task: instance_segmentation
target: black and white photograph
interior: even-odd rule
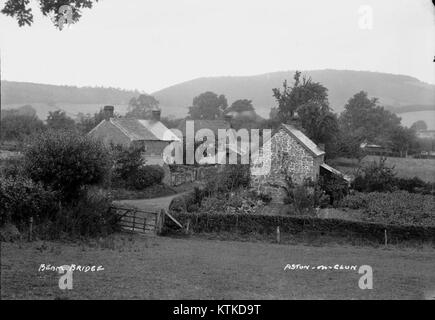
[[[0,0],[0,67],[1,89],[0,161],[0,300],[142,300],[164,318],[219,319],[233,316],[266,320],[273,305],[289,310],[289,300],[435,300],[435,0]]]

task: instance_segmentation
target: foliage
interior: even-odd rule
[[[379,162],[373,161],[370,165],[359,168],[359,172],[352,183],[352,188],[358,191],[363,192],[386,191],[391,191],[395,190],[395,184],[396,184],[394,167],[388,167],[385,162],[386,162],[386,158],[381,158]]]
[[[79,197],[81,189],[88,185],[93,185],[101,183],[108,173],[110,162],[108,152],[102,143],[91,139],[87,136],[83,136],[73,132],[61,131],[47,131],[35,138],[29,146],[27,146],[24,152],[24,165],[25,171],[35,182],[41,182],[46,186],[61,193],[62,200],[71,201]]]
[[[35,229],[35,233],[40,237],[51,239],[58,239],[64,236],[73,237],[88,237],[105,236],[115,231],[119,231],[118,221],[114,211],[109,209],[112,201],[111,196],[107,192],[97,188],[89,188],[83,195],[75,205],[62,207],[56,212],[55,216],[40,223]]]
[[[157,165],[148,165],[146,166],[142,166],[136,169],[138,170],[128,178],[128,186],[137,190],[145,189],[146,188],[161,183],[164,177],[164,171],[162,167]]]
[[[205,189],[208,194],[221,193],[227,193],[235,190],[241,187],[248,187],[250,183],[250,169],[249,165],[237,164],[232,165],[231,164],[223,166],[217,177],[214,177],[208,180]]]
[[[75,122],[72,118],[68,117],[64,111],[60,110],[55,110],[57,111],[50,111],[46,121],[47,122],[47,126],[49,129],[58,130],[74,130],[75,128]]]
[[[81,16],[81,10],[84,8],[92,8],[93,3],[99,1],[97,0],[48,0],[40,0],[38,1],[42,14],[45,16],[50,15],[54,15],[54,25],[59,28],[59,20],[62,16],[58,9],[63,5],[69,5],[72,9],[72,23],[77,22]],[[31,25],[33,22],[33,14],[30,5],[30,0],[7,0],[1,12],[16,19],[20,27],[27,25]]]
[[[137,97],[138,98],[134,97],[130,99],[128,107],[128,111],[125,116],[128,118],[147,119],[151,118],[152,114],[152,110],[158,109],[159,105],[159,101],[150,95],[145,94],[141,94]]]
[[[389,224],[431,226],[435,226],[435,202],[432,195],[411,194],[405,191],[395,191],[382,193],[378,192],[366,193],[356,193],[345,197],[340,203],[340,207],[347,207],[353,209],[363,209],[362,217],[364,220]]]
[[[48,189],[45,189],[41,183],[36,183],[28,178],[19,177],[13,178],[8,178],[0,177],[0,226],[7,222],[10,222],[18,226],[28,223],[30,216],[34,218],[35,223],[53,216],[57,209],[57,201],[56,194]]]
[[[112,174],[111,179],[114,186],[120,186],[124,187],[128,181],[130,181],[138,171],[145,163],[141,153],[145,150],[143,146],[133,146],[126,147],[122,145],[111,145],[111,150],[113,165],[112,170]]]
[[[89,133],[92,129],[96,127],[99,123],[105,119],[105,113],[102,107],[101,109],[93,115],[80,113],[77,115],[78,121],[76,125],[79,131],[85,134]]]
[[[425,121],[423,120],[419,120],[415,122],[411,125],[410,129],[411,127],[411,129],[416,131],[423,130],[427,130],[428,127]]]
[[[284,200],[284,204],[291,204],[294,208],[296,212],[301,215],[311,215],[315,214],[315,208],[328,206],[331,198],[321,188],[319,184],[315,183],[310,179],[306,179],[303,184],[298,185],[294,184],[290,176],[286,175],[285,181],[285,185],[283,187],[286,192],[286,196]]]
[[[9,112],[4,116],[2,116],[1,121],[1,140],[13,140],[22,141],[29,136],[37,134],[43,131],[45,127],[43,122],[35,115],[20,114]]]
[[[213,120],[221,118],[228,105],[227,100],[224,95],[218,95],[213,92],[207,91],[194,98],[192,105],[189,109],[189,118],[194,120],[199,119],[206,119]]]
[[[231,112],[235,112],[239,113],[249,111],[251,112],[254,111],[254,108],[252,104],[252,100],[244,99],[240,99],[233,102],[230,107],[225,110],[226,113]]]
[[[289,87],[286,79],[283,83],[283,87],[282,91],[277,88],[273,88],[273,95],[278,103],[278,111],[277,115],[281,122],[285,123],[294,120],[294,116],[300,106],[310,103],[317,103],[324,107],[328,107],[327,96],[327,88],[320,84],[321,83],[314,82],[309,78],[304,77],[301,79],[301,71],[296,71],[294,78],[294,83],[293,87]]]
[[[254,235],[256,239],[263,237],[269,240],[276,241],[276,234],[277,226],[280,226],[281,240],[287,235],[294,239],[295,235],[309,236],[311,237],[316,236],[323,242],[326,236],[344,238],[353,243],[356,237],[361,239],[374,241],[375,243],[383,244],[385,239],[385,230],[388,234],[389,243],[398,243],[404,241],[435,241],[435,227],[417,226],[388,225],[357,221],[351,221],[335,219],[328,219],[313,217],[289,215],[285,216],[249,214],[217,214],[213,212],[201,213],[188,213],[184,212],[175,214],[176,219],[184,225],[190,220],[190,230],[195,233],[220,233],[227,232],[226,237],[230,234],[248,235],[250,234]],[[167,219],[165,226],[165,232],[172,232],[180,229],[171,220]]]
[[[349,192],[349,187],[348,182],[341,177],[334,174],[327,177],[320,177],[318,182],[320,187],[330,198],[331,204],[336,203],[346,196]]]

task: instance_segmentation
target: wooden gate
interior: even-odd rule
[[[132,232],[147,234],[161,234],[164,222],[165,214],[165,210],[155,211],[148,211],[142,210],[135,208],[129,208],[117,206],[112,206],[110,210],[115,210],[118,221],[120,226],[122,230]]]

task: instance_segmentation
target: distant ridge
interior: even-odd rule
[[[401,112],[405,112],[408,107],[412,112],[415,105],[421,110],[435,110],[435,85],[428,84],[410,76],[364,71],[338,70],[327,69],[302,72],[313,80],[321,83],[328,88],[330,106],[337,112],[341,112],[348,99],[361,90],[367,91],[370,96],[378,97],[383,105],[394,111],[395,108],[400,108]],[[238,99],[251,99],[257,113],[266,118],[271,107],[276,105],[272,93],[272,88],[281,87],[283,82],[286,78],[289,83],[293,82],[294,71],[282,71],[257,75],[245,76],[203,77],[177,84],[153,93],[155,97],[159,100],[162,107],[172,111],[176,114],[187,111],[187,107],[191,104],[193,97],[205,91],[213,91],[219,94],[225,94],[230,103]]]
[[[304,75],[310,76],[313,80],[321,83],[328,88],[329,100],[331,106],[335,112],[341,112],[348,99],[361,90],[367,91],[370,96],[379,98],[381,104],[394,112],[401,113],[412,111],[435,110],[435,86],[421,81],[411,76],[390,74],[377,72],[326,69],[324,70],[302,71]],[[280,71],[259,75],[244,76],[203,77],[180,83],[152,93],[159,100],[163,116],[185,117],[194,97],[205,91],[213,91],[219,94],[223,94],[227,97],[229,104],[238,99],[252,99],[256,113],[267,118],[271,107],[276,105],[272,93],[272,88],[280,87],[286,78],[291,85],[295,71]],[[105,104],[113,104],[121,114],[125,111],[130,98],[138,95],[140,91],[126,90],[114,88],[65,86],[1,80],[1,96],[2,108],[11,108],[29,104],[37,110],[38,116],[44,119],[48,111],[61,108],[71,115],[79,112],[90,113],[96,112]]]

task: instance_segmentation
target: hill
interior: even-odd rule
[[[31,105],[37,112],[38,118],[45,119],[49,111],[60,109],[66,111],[69,116],[75,116],[78,112],[87,113],[93,113],[97,111],[106,104],[113,104],[121,107],[116,111],[125,111],[128,101],[133,97],[139,95],[138,91],[125,90],[116,88],[94,87],[81,87],[61,85],[52,85],[24,82],[20,82],[1,80],[1,101],[2,109],[16,108],[25,105]]]
[[[431,85],[409,76],[363,71],[331,70],[316,70],[303,72],[315,81],[319,82],[328,88],[330,103],[335,112],[341,112],[348,99],[361,90],[367,91],[370,96],[378,97],[381,103],[393,111],[399,107],[401,112],[405,112],[418,106],[419,110],[435,110],[435,85]],[[294,71],[284,71],[252,76],[224,77],[216,77],[200,78],[178,84],[153,93],[155,97],[159,100],[163,110],[171,111],[175,115],[183,115],[187,112],[187,108],[192,102],[193,97],[208,90],[225,95],[230,103],[238,99],[251,99],[257,113],[263,117],[267,117],[271,107],[276,105],[272,93],[272,88],[280,87],[285,79],[292,84]]]
[[[328,88],[330,105],[335,112],[341,112],[347,100],[359,91],[364,90],[368,92],[370,96],[378,97],[381,103],[390,110],[400,113],[429,110],[435,110],[435,85],[430,85],[410,76],[362,71],[332,70],[327,69],[303,72],[315,81],[319,82]],[[61,86],[23,82],[5,81],[1,80],[1,100],[3,109],[19,107],[26,104],[32,105],[41,119],[45,119],[49,110],[64,109],[68,115],[73,116],[79,112],[86,113],[93,113],[99,110],[104,104],[112,104],[116,106],[116,111],[123,114],[131,97],[139,95],[139,91],[125,90],[114,88]],[[212,91],[226,96],[230,104],[237,99],[252,99],[256,113],[263,117],[268,117],[270,108],[276,104],[272,95],[272,88],[280,87],[285,79],[292,83],[294,71],[283,71],[251,76],[233,76],[200,78],[180,83],[153,93],[160,102],[163,116],[172,115],[178,117],[185,117],[194,97],[205,91]]]

